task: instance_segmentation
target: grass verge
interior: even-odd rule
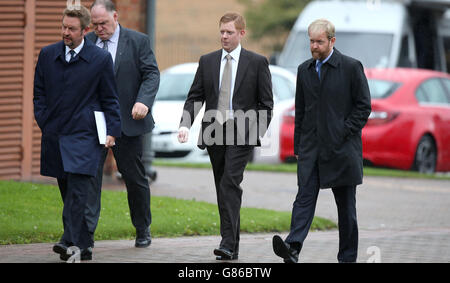
[[[0,181],[0,244],[21,244],[41,242],[57,242],[62,234],[62,203],[59,191],[56,186],[10,181]],[[169,237],[203,235],[219,235],[219,218],[217,206],[213,204],[191,200],[184,200],[167,197],[159,197],[153,196],[151,200],[152,220],[151,228],[153,237]],[[95,236],[95,240],[134,239],[135,231],[131,223],[126,192],[103,190],[102,195],[102,210]],[[290,226],[290,212],[283,212],[263,209],[249,208],[241,208],[241,229],[242,233],[275,232],[288,231]],[[316,230],[323,230],[336,228],[336,224],[323,218],[315,217],[311,229]]]

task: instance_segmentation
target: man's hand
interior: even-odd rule
[[[136,102],[132,110],[132,118],[135,120],[139,120],[143,119],[147,115],[148,111],[149,110],[147,106],[142,103],[138,102]]]
[[[178,141],[181,143],[186,143],[188,141],[189,133],[189,129],[185,127],[180,127],[178,133]]]
[[[105,148],[110,148],[114,146],[115,144],[115,137],[107,135],[109,136],[106,137]]]

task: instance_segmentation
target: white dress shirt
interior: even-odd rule
[[[81,44],[77,47],[74,49],[73,50],[75,51],[74,58],[76,57],[83,47],[84,45],[84,39],[83,37]],[[71,54],[69,53],[71,49],[67,46],[65,46],[65,58],[67,62],[69,62],[71,57]]]
[[[106,42],[108,47],[108,51],[109,51],[112,57],[113,61],[114,64],[115,62],[116,56],[119,38],[120,32],[120,25],[118,24],[116,29],[115,31],[109,40]],[[98,38],[96,42],[96,45],[101,48],[103,48],[103,43],[101,39],[102,38]]]

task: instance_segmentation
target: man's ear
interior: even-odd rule
[[[86,28],[82,30],[82,32],[83,38],[90,30],[90,26],[87,26]]]

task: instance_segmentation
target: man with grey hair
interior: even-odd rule
[[[356,211],[356,186],[362,183],[363,172],[361,131],[365,124],[371,111],[370,93],[362,64],[357,60],[340,53],[334,46],[336,40],[334,24],[325,19],[319,19],[310,24],[308,30],[312,58],[298,66],[295,111],[294,152],[298,160],[298,194],[293,205],[290,232],[284,242],[278,234],[273,237],[273,251],[286,262],[294,263],[298,261],[298,257],[313,220],[318,195],[321,188],[332,188],[338,211],[339,241],[339,251],[337,256],[338,262],[355,262],[357,258],[358,244],[358,231]]]
[[[135,246],[140,248],[149,246],[151,242],[150,226],[151,222],[150,197],[150,189],[142,160],[144,135],[152,130],[155,125],[150,111],[159,87],[159,72],[155,57],[152,51],[149,37],[142,33],[128,29],[120,25],[118,21],[118,13],[113,2],[109,0],[96,0],[91,7],[91,14],[94,31],[85,36],[99,47],[107,51],[111,54],[114,64],[114,73],[117,85],[122,123],[122,136],[116,140],[116,145],[112,149],[118,168],[126,185],[131,219],[136,229],[136,237]],[[101,190],[103,166],[107,153],[106,149],[103,154],[97,177],[99,191]],[[100,199],[96,199],[96,209],[94,213],[98,219],[100,212]]]

